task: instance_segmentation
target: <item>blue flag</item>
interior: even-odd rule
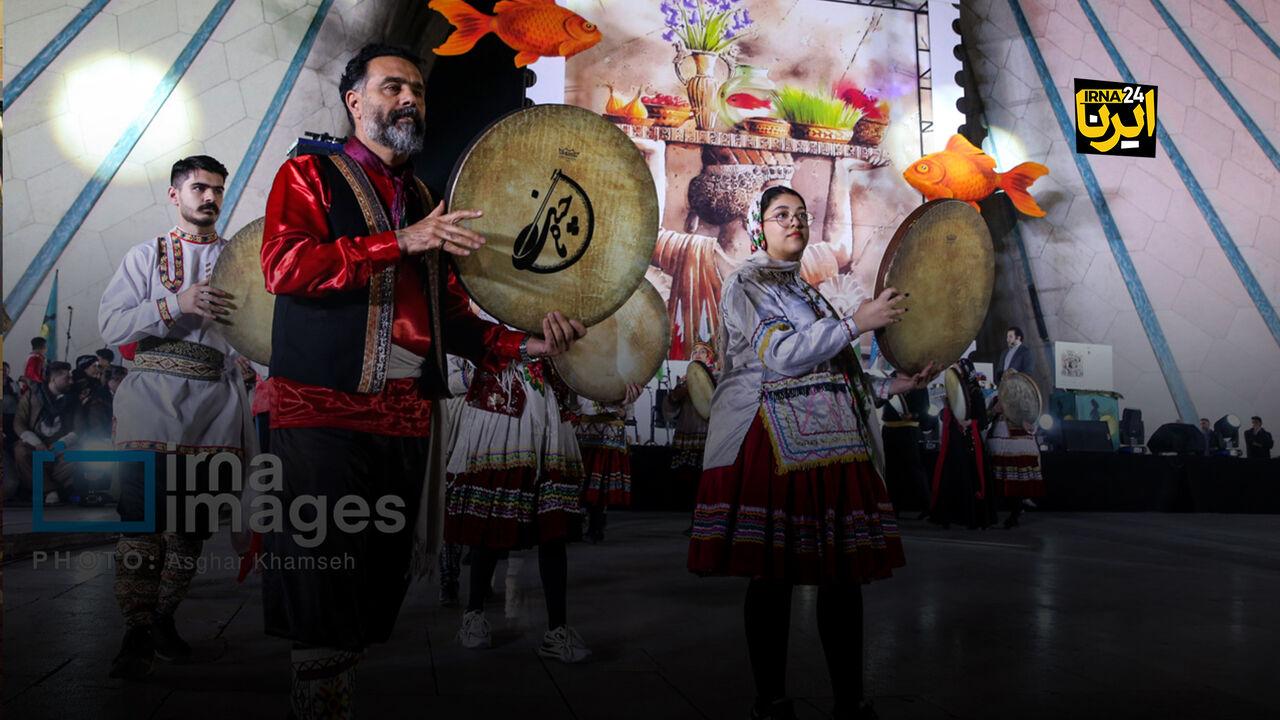
[[[58,271],[55,269],[55,277],[51,287],[46,308],[39,335],[47,341],[47,362],[51,362],[57,358],[56,338],[57,311]]]

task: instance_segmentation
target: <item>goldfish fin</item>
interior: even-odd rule
[[[1029,186],[1038,178],[1049,173],[1048,167],[1034,162],[1025,162],[1013,168],[1008,172],[999,174],[998,179],[999,186],[1009,197],[1016,209],[1022,213],[1034,217],[1044,217],[1046,213],[1036,202],[1028,191]]]
[[[493,18],[478,11],[462,0],[432,0],[427,7],[439,12],[454,26],[455,30],[442,45],[434,49],[434,54],[444,56],[461,55],[469,52],[482,37],[491,31]]]
[[[538,53],[526,50],[518,52],[514,59],[516,67],[522,68],[536,61],[542,57]]]
[[[981,207],[977,202],[973,201],[964,201],[974,209],[980,213],[981,213]]]
[[[957,133],[950,138],[945,149],[949,151],[964,155],[980,155],[984,154],[982,150],[971,143],[962,135]]]

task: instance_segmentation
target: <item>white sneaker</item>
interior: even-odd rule
[[[464,647],[470,649],[488,648],[492,646],[490,626],[482,611],[467,611],[464,615],[462,625],[456,636],[459,643]]]
[[[567,626],[561,626],[544,634],[543,642],[538,650],[538,654],[544,657],[555,659],[567,664],[580,662],[588,657],[591,653],[577,632]]]
[[[46,494],[44,501],[44,505],[54,505],[58,504],[60,500],[60,494],[56,491],[51,491]]]

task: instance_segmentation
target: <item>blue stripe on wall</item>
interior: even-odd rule
[[[1231,7],[1246,25],[1271,51],[1278,58],[1280,58],[1280,45],[1266,33],[1256,20],[1235,0],[1226,0],[1227,4]]]
[[[31,61],[18,72],[4,89],[3,98],[4,109],[8,111],[13,104],[30,85],[100,12],[108,4],[109,0],[91,0],[72,20],[69,24],[56,34],[53,39],[33,57]]]
[[[23,313],[42,280],[52,268],[106,189],[111,181],[227,12],[234,0],[219,0],[176,59],[147,102],[109,152],[36,255],[6,299],[5,305],[10,317],[15,320]]]
[[[1180,416],[1184,422],[1196,423],[1198,416],[1152,305],[1125,245],[1105,197],[1088,161],[1082,154],[1073,153],[1074,160],[1104,231],[1110,248]],[[1017,0],[1007,0],[1011,9],[1068,148],[1073,149],[1075,145],[1075,130],[1047,65]]]
[[[1261,148],[1276,169],[1280,172],[1280,153],[1249,114],[1243,107],[1185,33],[1160,0],[1151,0],[1152,4],[1183,47],[1196,63],[1229,107]]]
[[[1176,145],[1163,126],[1157,125],[1157,137],[1227,258],[1259,312],[1277,344],[1280,345],[1280,318],[1245,259]],[[1137,83],[1132,73],[1091,6],[1089,0],[1077,0],[1108,54],[1126,82]]]
[[[227,191],[217,227],[219,234],[223,233],[264,150],[265,146],[313,46],[333,0],[322,0],[287,70],[250,143],[240,164],[236,170]]]

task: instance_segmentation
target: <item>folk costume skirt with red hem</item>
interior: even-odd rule
[[[702,575],[762,578],[809,585],[824,584],[863,583],[890,577],[893,569],[906,563],[895,514],[884,485],[869,460],[836,463],[778,474],[771,437],[757,414],[732,465],[704,470],[699,486],[688,559],[689,571]]]
[[[582,496],[584,506],[588,508],[607,507],[625,507],[630,505],[632,484],[630,454],[626,438],[625,424],[621,419],[605,420],[594,418],[579,420],[576,432],[585,474]]]
[[[1043,497],[1046,492],[1041,466],[1039,446],[1035,436],[1021,428],[1009,427],[1003,421],[999,421],[987,443],[992,476],[1000,486],[1005,497],[1029,498]]]
[[[630,505],[632,485],[630,455],[629,450],[621,450],[612,447],[594,446],[583,444],[581,448],[586,479],[583,490],[583,502],[588,507],[625,507]]]
[[[523,549],[567,537],[579,527],[582,518],[579,500],[580,480],[573,471],[567,474],[558,469],[547,469],[540,478],[534,466],[502,468],[448,475],[448,482],[444,536],[448,543],[471,546],[476,545],[498,550]]]

